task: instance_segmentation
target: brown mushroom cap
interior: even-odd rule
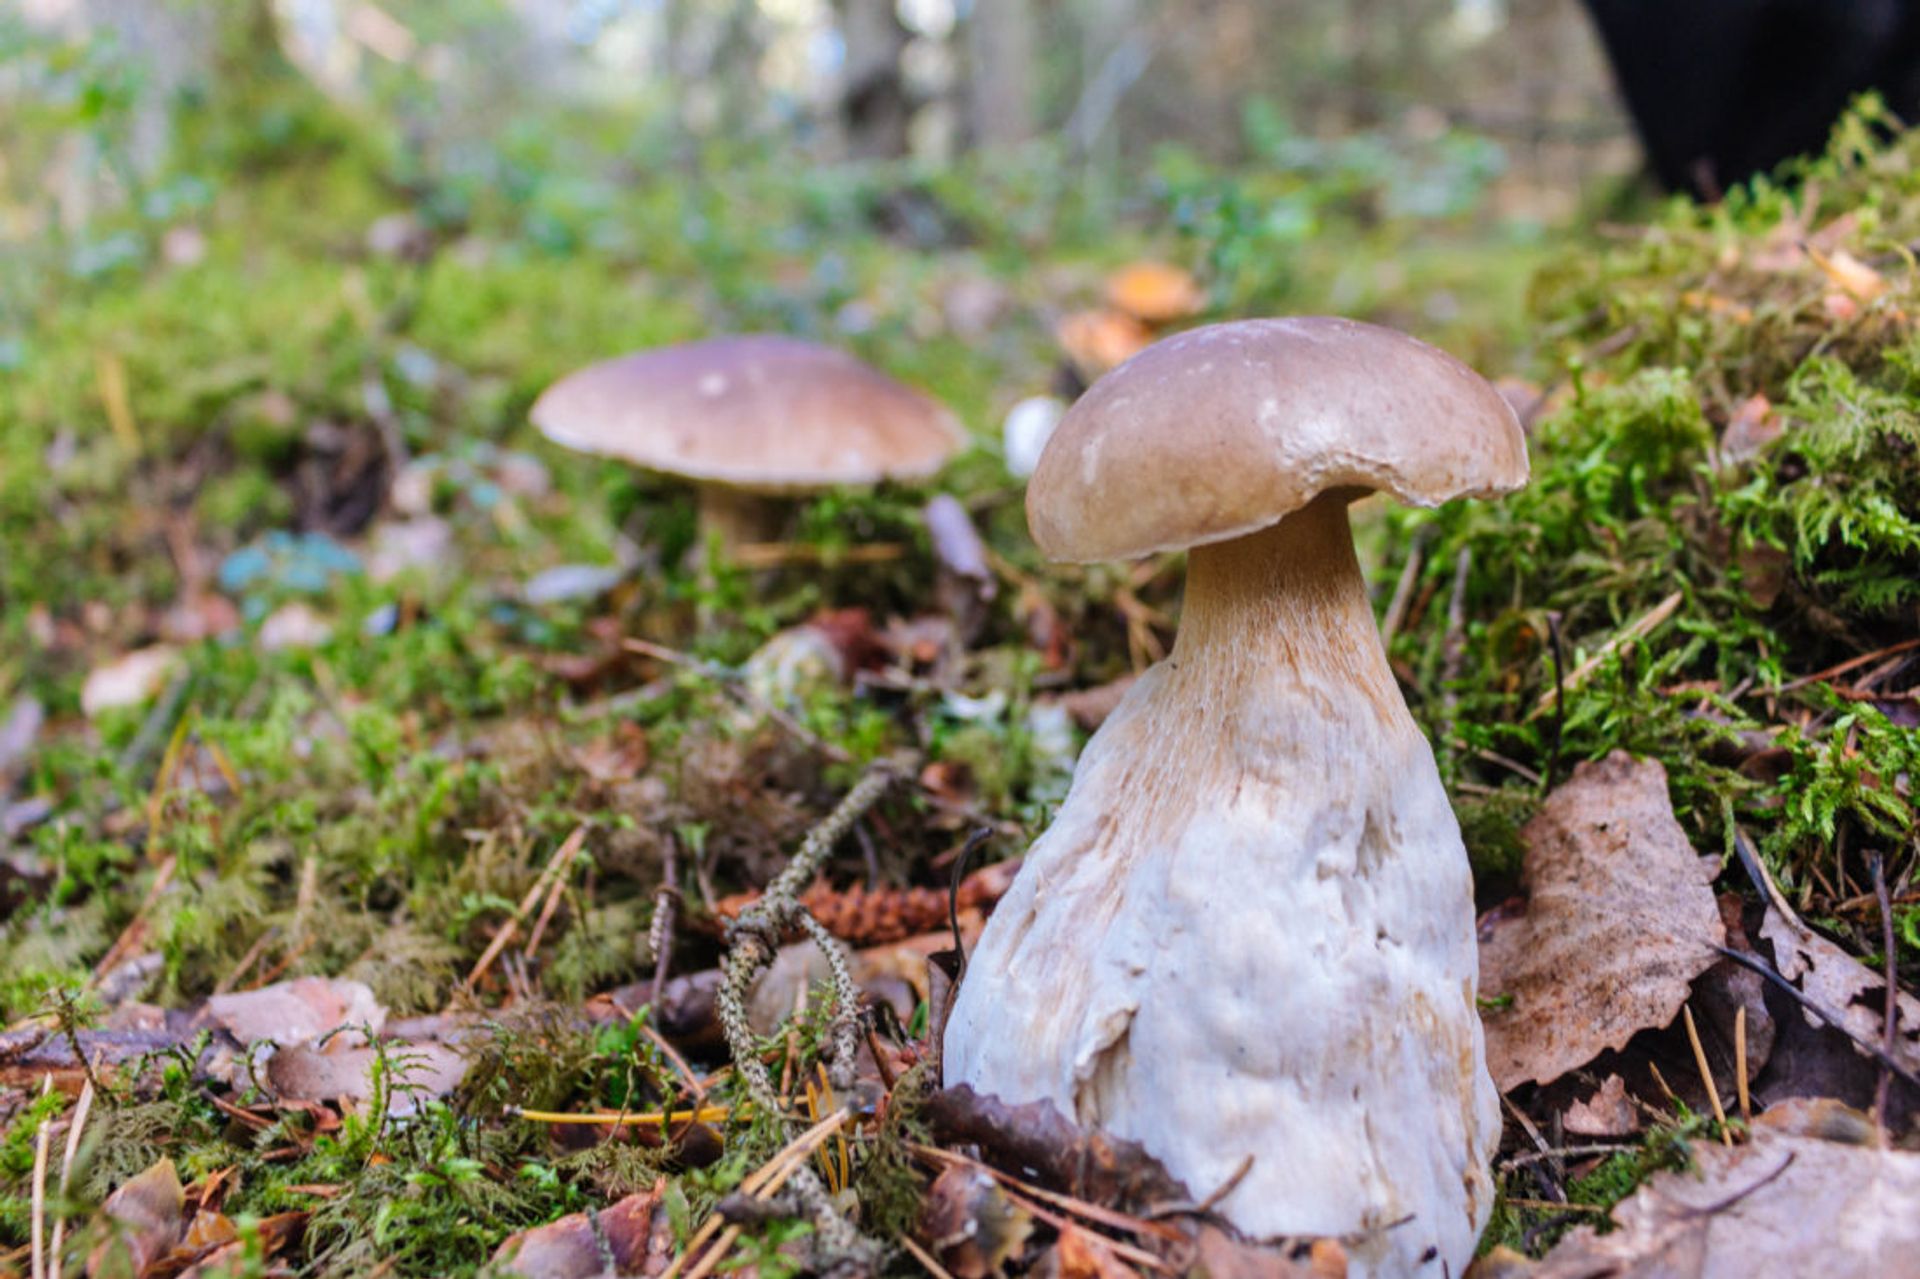
[[[931,476],[966,439],[957,419],[940,404],[840,351],[784,336],[746,335],[717,338],[637,353],[580,369],[547,389],[532,408],[532,421],[549,439],[571,448],[624,460],[647,469],[745,491],[774,494]]]
[[[1027,512],[1034,539],[1051,557],[1076,561],[1128,558],[1235,538],[1274,523],[1329,490],[1383,490],[1412,505],[1433,506],[1455,498],[1509,492],[1523,485],[1529,473],[1524,434],[1512,410],[1488,383],[1458,360],[1400,332],[1338,317],[1246,320],[1203,327],[1158,341],[1097,382],[1068,412],[1045,448],[1028,487]]]

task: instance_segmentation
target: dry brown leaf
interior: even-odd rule
[[[1527,1275],[1529,1279],[1759,1279],[1769,1276],[1819,1276],[1823,1279],[1893,1279],[1920,1271],[1920,1156],[1772,1133],[1760,1128],[1751,1145],[1730,1148],[1704,1143],[1694,1145],[1695,1172],[1657,1174],[1612,1212],[1617,1229],[1603,1236],[1586,1226],[1573,1232]]]
[[[373,1047],[350,1048],[339,1052],[322,1052],[310,1045],[298,1045],[277,1051],[266,1065],[265,1074],[276,1096],[284,1101],[367,1101],[374,1096],[373,1072],[377,1058]],[[456,1088],[466,1072],[466,1060],[449,1046],[433,1042],[397,1043],[384,1044],[390,1073],[387,1083],[386,1110],[395,1116],[413,1113],[424,1099],[444,1097]]]
[[[152,698],[178,668],[181,660],[177,650],[168,645],[156,645],[128,653],[110,663],[96,668],[87,675],[81,694],[82,711],[91,719],[111,709],[138,705]]]
[[[1830,253],[1824,252],[1816,245],[1809,243],[1803,247],[1808,256],[1831,283],[1854,302],[1871,302],[1887,289],[1887,281],[1881,273],[1843,248],[1834,248]]]
[[[1715,861],[1697,857],[1673,815],[1663,766],[1616,751],[1603,760],[1581,764],[1521,832],[1527,848],[1523,874],[1529,897],[1525,912],[1488,920],[1481,929],[1481,990],[1485,997],[1512,1001],[1485,1014],[1488,1066],[1502,1091],[1529,1080],[1546,1084],[1609,1049],[1619,1049],[1639,1030],[1668,1025],[1686,999],[1691,981],[1714,963],[1725,933],[1710,885],[1717,872]]]
[[[112,1234],[93,1249],[86,1262],[87,1276],[138,1276],[170,1253],[183,1234],[185,1195],[172,1159],[165,1157],[115,1190],[107,1199],[102,1210],[113,1229]]]
[[[920,1236],[956,1279],[982,1279],[1002,1273],[1006,1262],[1020,1254],[1035,1226],[1024,1210],[1009,1200],[986,1171],[962,1165],[951,1165],[939,1175],[928,1192],[922,1211]]]
[[[1886,982],[1835,944],[1811,930],[1795,916],[1775,892],[1760,928],[1761,937],[1772,947],[1776,968],[1812,999],[1841,1017],[1847,1030],[1872,1042],[1881,1042],[1884,1032]],[[1908,1069],[1920,1071],[1920,1000],[1901,991],[1897,998],[1899,1022],[1893,1048],[1893,1058]],[[1802,1011],[1810,1026],[1825,1024],[1812,1013]]]
[[[1124,1263],[1099,1239],[1083,1229],[1070,1224],[1061,1229],[1056,1243],[1034,1268],[1038,1279],[1138,1279],[1138,1272]]]
[[[1881,1144],[1879,1129],[1872,1116],[1851,1107],[1836,1099],[1796,1097],[1777,1102],[1755,1118],[1754,1123],[1778,1133],[1852,1145],[1877,1146]]]
[[[502,1243],[493,1256],[493,1271],[532,1279],[594,1279],[602,1275],[640,1276],[661,1274],[670,1262],[674,1246],[672,1230],[663,1206],[665,1183],[662,1179],[649,1191],[632,1195],[594,1214],[574,1213],[540,1227],[514,1234]]]
[[[256,990],[208,998],[195,1023],[222,1028],[243,1044],[266,1041],[282,1047],[310,1043],[343,1027],[379,1033],[387,1014],[366,984],[356,981],[307,977],[266,986]],[[339,1035],[328,1044],[329,1051],[344,1051],[361,1043],[359,1036]]]
[[[1591,1098],[1575,1102],[1565,1112],[1563,1126],[1567,1132],[1590,1137],[1618,1137],[1633,1133],[1638,1127],[1635,1109],[1627,1095],[1623,1078],[1617,1074],[1609,1074]]]
[[[1740,403],[1729,418],[1719,440],[1719,453],[1722,464],[1733,465],[1750,460],[1785,432],[1786,423],[1773,409],[1771,402],[1765,395],[1756,393]]]

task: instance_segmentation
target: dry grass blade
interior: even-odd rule
[[[63,1201],[68,1190],[78,1149],[96,1093],[91,1071],[84,1083],[70,1123],[62,1158],[58,1187]],[[49,1279],[63,1279],[63,1250],[66,1222],[63,1216],[54,1222],[51,1237],[49,1263]]]
[[[1720,1136],[1723,1144],[1729,1146],[1733,1145],[1731,1135],[1727,1128],[1726,1116],[1704,1050],[1690,1006],[1684,1004],[1682,1010],[1685,1028],[1700,1075],[1716,1120],[1720,1127]]]
[[[1596,671],[1610,655],[1624,645],[1643,639],[1673,615],[1683,601],[1685,593],[1676,591],[1666,597],[1633,623],[1607,640],[1602,646],[1567,674],[1559,690],[1549,690],[1540,697],[1527,718],[1532,719],[1547,711],[1560,691],[1570,691],[1578,687]]]
[[[52,1119],[42,1119],[35,1138],[35,1155],[31,1177],[31,1215],[30,1234],[31,1268],[33,1279],[47,1279],[45,1215],[46,1211],[46,1176],[49,1157]],[[41,1094],[43,1098],[52,1092],[52,1078],[49,1074],[44,1079]]]
[[[831,1115],[801,1134],[741,1183],[741,1192],[762,1199],[770,1198],[805,1161],[820,1144],[847,1120],[847,1113],[843,1111]],[[659,1279],[677,1279],[684,1269],[689,1258],[718,1233],[720,1237],[693,1270],[686,1271],[686,1279],[703,1279],[722,1258],[740,1233],[738,1226],[721,1227],[724,1221],[716,1212],[709,1215]]]
[[[588,828],[583,824],[575,829],[554,853],[511,917],[501,926],[463,983],[463,989],[471,991],[513,939],[520,924],[539,902],[551,882],[563,879],[574,857],[584,842]]]
[[[1744,1120],[1751,1121],[1752,1116],[1750,1098],[1746,1024],[1746,1007],[1742,1005],[1736,1009],[1734,1030],[1738,1103]]]

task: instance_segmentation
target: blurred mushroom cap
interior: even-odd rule
[[[945,407],[843,352],[800,340],[771,334],[716,338],[642,352],[588,366],[550,386],[533,406],[532,419],[546,437],[569,448],[620,459],[650,470],[750,492],[796,492],[930,476],[965,442],[963,427]]]
[[[1097,382],[1068,412],[1046,446],[1028,488],[1027,515],[1037,544],[1055,558],[1077,561],[1129,558],[1234,538],[1271,525],[1329,490],[1385,491],[1417,507],[1511,491],[1526,483],[1528,464],[1523,432],[1512,410],[1485,380],[1455,358],[1399,332],[1343,318],[1304,317],[1242,321],[1202,327],[1157,342]]]
[[[1107,279],[1106,298],[1112,307],[1150,325],[1162,325],[1197,314],[1204,307],[1205,295],[1190,273],[1176,266],[1154,261],[1139,261],[1122,268]]]

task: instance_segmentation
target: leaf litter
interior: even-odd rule
[[[262,392],[254,368],[186,391],[130,362],[114,376],[151,453],[209,515],[156,558],[153,528],[62,527],[6,572],[23,590],[24,675],[0,669],[9,705],[47,708],[6,759],[8,893],[26,904],[4,945],[8,1231],[29,1219],[20,1158],[97,1075],[106,1090],[62,1224],[119,1222],[143,1269],[213,1265],[261,1229],[269,1258],[305,1272],[433,1274],[523,1263],[537,1273],[787,1272],[810,1258],[771,1182],[804,1164],[859,1226],[967,1269],[1091,1277],[1197,1267],[1219,1277],[1343,1273],[1337,1240],[1252,1246],[1203,1221],[1203,1203],[1097,1135],[931,1088],[939,984],[923,970],[956,904],[963,943],[997,893],[946,901],[965,832],[986,825],[1013,854],[1064,782],[1036,710],[1092,728],[1163,634],[1176,574],[1042,567],[1020,537],[1017,489],[982,469],[931,522],[920,494],[822,498],[766,563],[807,563],[807,580],[692,582],[673,572],[688,512],[671,493],[622,487],[608,517],[609,478],[565,465],[538,477],[443,430],[447,416],[512,428],[519,406],[580,340],[512,326],[516,313],[603,335],[639,309],[652,343],[710,322],[668,298],[600,302],[560,257],[525,275],[477,273],[492,226],[436,276],[527,295],[461,334],[429,280],[416,334],[373,333],[323,300],[379,287],[280,263],[291,310],[232,308],[257,347],[276,348],[316,311],[350,358],[445,399],[400,404],[413,459],[385,455],[392,394],[306,372]],[[1675,1017],[1691,998],[1731,1116],[1736,1037],[1759,1090],[1768,1071],[1821,1088],[1887,1033],[1865,854],[1886,857],[1893,914],[1910,927],[1911,748],[1887,728],[1912,710],[1913,486],[1902,400],[1911,371],[1912,142],[1842,133],[1834,158],[1794,195],[1763,186],[1722,210],[1678,212],[1634,243],[1543,280],[1541,319],[1562,344],[1527,397],[1541,479],[1524,505],[1392,525],[1393,656],[1422,714],[1454,701],[1436,735],[1484,887],[1530,895],[1486,917],[1488,1037],[1517,1122],[1503,1153],[1504,1235],[1539,1254],[1581,1209],[1613,1203],[1613,1234],[1577,1234],[1543,1265],[1599,1255],[1620,1274],[1693,1263],[1763,1272],[1879,1203],[1889,1220],[1914,1220],[1909,1154],[1870,1145],[1887,1119],[1814,1099],[1719,1123],[1674,1068]],[[728,903],[745,905],[862,763],[908,741],[925,757],[916,788],[860,823],[803,904],[858,953],[865,1044],[844,1098],[819,1075],[843,1008],[819,991],[818,948],[791,962],[752,1024],[783,1115],[758,1112],[728,1070],[717,1020]],[[993,362],[939,341],[892,357],[951,374],[972,409],[1056,357],[1043,303],[996,282],[991,311],[1033,350]],[[74,453],[47,424],[85,420],[101,332],[64,339],[19,418],[35,452]],[[872,651],[828,663],[830,679],[746,681],[753,653],[852,604]],[[1729,822],[1751,827],[1780,883],[1764,916],[1711,894]],[[1090,373],[1171,317],[1114,292],[1121,308],[1072,325],[1068,363]],[[1853,1040],[1798,1037],[1810,1020],[1711,945],[1771,959],[1800,992],[1841,1012]],[[166,453],[209,425],[274,437],[283,488],[263,469]],[[805,284],[743,299],[722,283],[711,302],[739,322],[816,305]],[[436,232],[399,213],[374,222],[410,260],[435,254]],[[997,1201],[1032,1230],[988,1231],[985,1260],[953,1245]],[[135,315],[168,330],[165,284],[128,288]],[[66,581],[49,564],[126,563],[126,582]],[[1798,1234],[1743,1251],[1748,1206]],[[1911,1054],[1920,1014],[1898,990],[1893,1052]],[[232,229],[207,227],[193,266],[218,273]],[[662,900],[684,908],[653,951],[638,943]],[[1203,304],[1206,284],[1177,274],[1178,313]],[[1783,1051],[1764,1046],[1767,1009],[1781,1014]],[[889,555],[855,563],[853,530]],[[945,1184],[962,1207],[928,1221]],[[225,586],[192,562],[237,566]],[[550,857],[578,829],[581,856]]]

